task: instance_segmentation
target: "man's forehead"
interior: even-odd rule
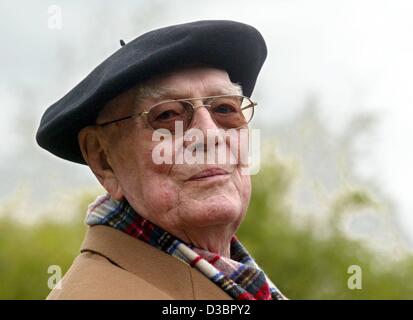
[[[160,86],[153,88],[148,92],[152,92],[147,97],[159,100],[162,99],[171,99],[190,98],[194,98],[204,96],[210,96],[231,94],[235,94],[239,93],[236,86],[229,82],[230,83],[214,84],[209,84],[201,86],[197,86],[196,84],[192,83],[188,85],[178,87],[176,86]]]
[[[147,86],[158,92],[157,98],[170,98],[168,97],[178,98],[193,97],[193,95],[202,94],[210,95],[217,94],[231,94],[236,92],[234,86],[231,82],[227,72],[219,69],[207,67],[194,67],[190,68],[184,68],[154,78],[147,82]]]
[[[206,67],[192,67],[190,68],[185,68],[154,77],[124,92],[107,103],[100,113],[98,118],[101,121],[108,121],[114,116],[124,116],[124,112],[141,112],[147,106],[136,102],[146,99],[156,101],[167,99],[192,98],[198,96],[207,96],[231,94],[239,94],[241,89],[231,82],[227,72],[223,70]]]

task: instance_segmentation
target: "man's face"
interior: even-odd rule
[[[149,127],[141,116],[129,121],[119,122],[102,129],[107,139],[108,162],[120,187],[121,194],[139,214],[176,236],[196,242],[197,233],[212,227],[229,234],[235,232],[247,210],[251,189],[250,177],[241,173],[241,165],[225,163],[219,164],[155,164],[153,160],[153,150],[161,141],[153,141],[153,129]],[[155,78],[149,84],[155,88],[174,88],[169,99],[203,97],[228,94],[228,89],[233,86],[226,72],[218,69],[197,67],[184,69]],[[112,120],[127,115],[134,103],[133,95],[129,91],[110,102],[111,107],[116,106],[115,111],[105,108],[100,120]],[[206,108],[196,108],[190,128],[197,128],[205,135],[212,130],[219,130],[217,125]],[[143,98],[136,107],[138,113],[147,110],[153,105],[159,102],[159,98]],[[224,149],[227,154],[231,153],[229,139],[224,139],[215,143],[215,151]],[[189,146],[190,142],[174,142],[172,159],[175,159],[175,151],[180,152]],[[203,150],[208,151],[206,144]],[[201,104],[198,100],[195,104]],[[175,96],[178,91],[179,96]]]

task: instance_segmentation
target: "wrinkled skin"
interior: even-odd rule
[[[152,159],[152,151],[159,141],[152,141],[153,131],[141,117],[132,120],[118,122],[104,127],[93,126],[84,128],[79,134],[79,141],[83,156],[103,187],[109,192],[112,198],[118,200],[126,198],[132,207],[142,216],[184,241],[206,250],[225,256],[229,256],[230,240],[244,217],[248,206],[251,190],[250,176],[241,174],[241,165],[155,164]],[[224,71],[212,68],[196,67],[181,70],[159,76],[150,80],[150,85],[170,87],[179,92],[183,96],[174,98],[202,97],[222,94],[221,89],[231,85],[228,74]],[[138,106],[134,106],[134,92],[131,88],[108,103],[98,117],[98,123],[129,115],[134,107],[143,112],[160,100],[145,98]],[[191,127],[201,129],[206,135],[206,130],[218,128],[206,108],[197,108]],[[198,180],[188,180],[193,176],[208,167],[224,169],[228,173]],[[217,142],[216,148],[229,148],[228,141]],[[189,142],[185,142],[178,148],[186,148]]]

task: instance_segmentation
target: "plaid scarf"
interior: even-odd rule
[[[86,223],[91,226],[96,225],[105,225],[118,229],[167,253],[179,259],[185,263],[197,269],[236,300],[281,300],[286,299],[266,275],[258,266],[243,246],[234,235],[231,241],[230,246],[231,258],[227,258],[193,246],[185,243],[159,227],[137,214],[127,201],[115,201],[107,194],[99,197],[89,205],[86,219]]]

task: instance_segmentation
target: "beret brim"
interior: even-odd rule
[[[99,65],[84,79],[64,96],[48,108],[43,115],[36,136],[36,140],[41,147],[61,158],[78,163],[85,164],[78,143],[78,133],[84,127],[94,124],[99,112],[108,101],[140,82],[183,65],[198,63],[213,66],[227,71],[232,82],[238,83],[242,86],[244,95],[251,96],[260,70],[266,58],[267,52],[265,41],[259,32],[253,27],[239,22],[223,20],[206,20],[170,26],[151,31],[140,36],[123,46]]]

